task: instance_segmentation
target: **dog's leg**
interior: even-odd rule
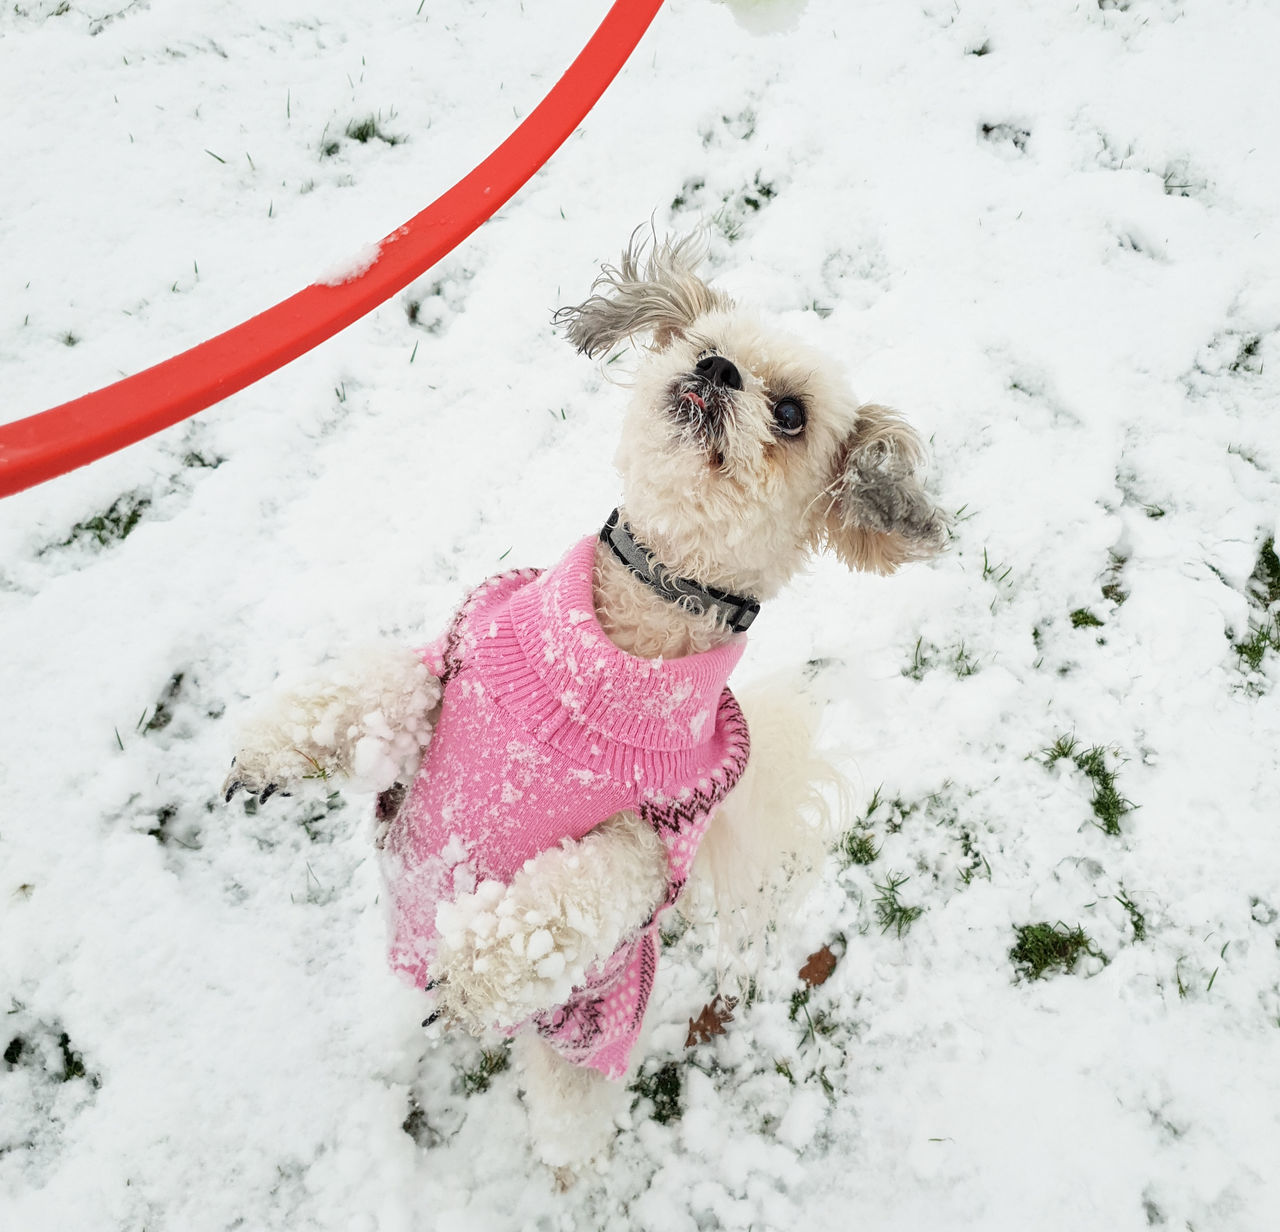
[[[751,757],[739,780],[713,816],[699,848],[680,909],[692,918],[715,911],[724,954],[743,958],[770,935],[772,924],[795,912],[820,875],[833,837],[832,804],[839,805],[847,790],[841,775],[817,748],[818,713],[811,699],[798,692],[794,681],[780,677],[740,692],[739,699],[751,733]]]
[[[524,1093],[533,1148],[540,1161],[552,1169],[561,1188],[568,1189],[583,1173],[606,1156],[616,1130],[616,1120],[625,1108],[627,1090],[623,1083],[611,1081],[597,1071],[568,1063],[538,1036],[524,1032],[513,1040],[513,1055]]]
[[[434,711],[440,700],[440,684],[414,651],[399,646],[372,648],[336,663],[323,678],[280,695],[243,728],[239,750],[222,788],[227,801],[241,787],[262,799],[301,780],[339,775],[353,778],[377,792],[411,778],[430,739]]]
[[[440,983],[441,1009],[472,1029],[516,1025],[535,1012],[564,1002],[574,988],[582,985],[589,967],[612,953],[624,939],[647,923],[667,891],[667,856],[661,840],[653,828],[632,812],[616,814],[576,843],[569,840],[530,859],[507,886],[491,880],[437,909],[438,956],[431,973]]]

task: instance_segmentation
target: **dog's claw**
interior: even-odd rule
[[[421,1024],[423,1028],[427,1028],[436,1022],[441,1017],[442,1011],[438,1010],[428,1015]]]
[[[243,785],[242,781],[236,780],[227,786],[224,801],[229,804],[238,789],[239,790]]]
[[[265,804],[270,797],[277,792],[278,788],[277,784],[270,784],[259,794],[258,801],[259,804]]]

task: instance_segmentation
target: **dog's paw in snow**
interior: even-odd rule
[[[564,1002],[596,963],[612,954],[624,939],[648,922],[666,892],[666,854],[660,839],[651,827],[633,814],[625,812],[610,819],[576,843],[568,840],[528,861],[509,885],[485,880],[473,892],[440,904],[436,916],[438,951],[432,973],[437,982],[441,1012],[476,1032],[491,1027],[513,1027],[538,1011]]]
[[[229,804],[237,792],[243,789],[249,796],[256,797],[259,804],[265,803],[270,797],[278,792],[284,795],[292,794],[288,789],[296,783],[308,777],[322,778],[318,765],[313,766],[311,774],[304,773],[295,763],[293,757],[286,757],[282,754],[293,750],[265,752],[260,750],[242,749],[232,760],[232,764],[219,790],[225,802]]]
[[[472,893],[440,906],[436,918],[439,940],[437,961],[433,968],[441,1012],[477,1034],[488,1027],[513,1027],[537,1011],[567,999],[575,984],[581,983],[596,951],[580,928],[556,912],[554,903],[545,907],[527,907],[500,882],[486,880]]]
[[[525,1093],[535,1155],[550,1169],[557,1189],[564,1193],[580,1181],[605,1172],[618,1126],[629,1122],[628,1106],[631,1094],[623,1081],[610,1081],[593,1069],[577,1066],[559,1056],[547,1042],[534,1034],[521,1034],[512,1041],[512,1058]]]
[[[243,728],[239,750],[221,789],[228,802],[241,787],[261,801],[306,779],[349,778],[374,791],[384,791],[395,782],[411,779],[429,742],[434,711],[440,701],[440,685],[415,652],[402,647],[379,647],[339,661],[325,678],[280,695]]]

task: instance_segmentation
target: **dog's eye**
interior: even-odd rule
[[[788,436],[798,436],[804,429],[807,417],[803,405],[793,398],[782,398],[774,406],[773,411],[774,425],[777,431]]]

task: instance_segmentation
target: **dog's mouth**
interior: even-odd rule
[[[675,423],[680,427],[680,439],[690,441],[705,453],[716,468],[723,467],[727,443],[727,430],[732,418],[733,408],[732,392],[696,376],[688,376],[677,379],[670,391],[669,411]]]

